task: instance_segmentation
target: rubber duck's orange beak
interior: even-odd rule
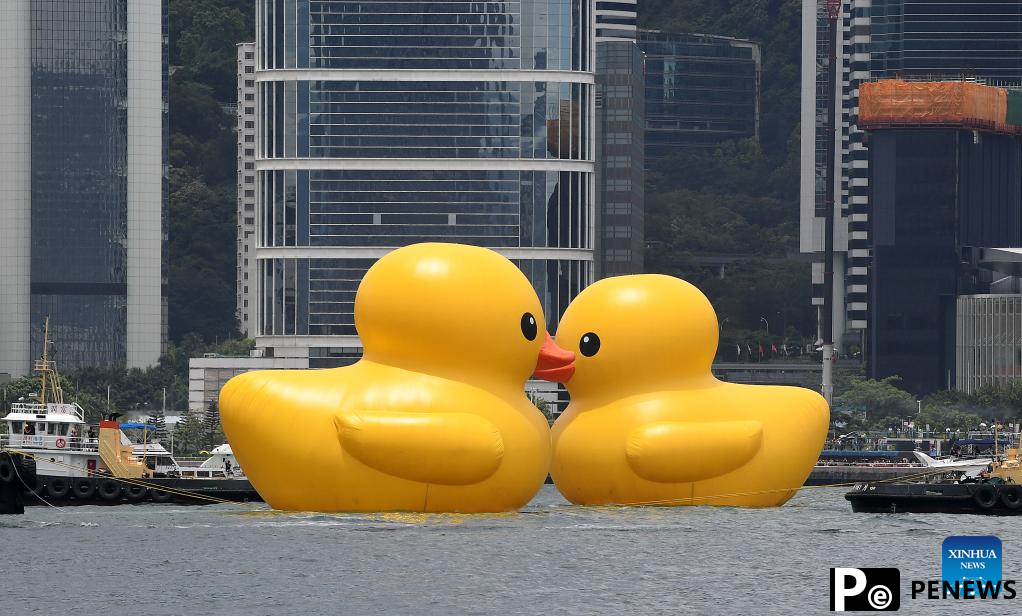
[[[536,368],[533,374],[534,378],[561,383],[568,383],[575,370],[574,362],[575,356],[573,352],[562,349],[555,343],[549,332],[545,332],[545,340],[540,352]]]

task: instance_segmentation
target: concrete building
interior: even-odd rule
[[[759,137],[759,104],[761,61],[759,44],[749,41],[725,37],[696,34],[680,34],[650,30],[639,30],[639,45],[645,56],[645,94],[646,124],[645,147],[647,166],[680,150],[698,148],[713,148],[723,141]]]
[[[309,369],[308,358],[287,358],[261,357],[258,351],[250,356],[223,356],[215,354],[208,354],[201,358],[193,358],[189,360],[189,388],[188,407],[189,411],[204,410],[212,401],[218,401],[220,391],[227,382],[236,375],[255,370],[286,369]]]
[[[256,127],[257,114],[256,110],[255,61],[255,43],[243,43],[238,45],[237,148],[237,303],[236,313],[241,333],[246,337],[253,337],[255,332],[256,272],[255,262],[256,234],[256,173],[255,169]]]
[[[595,43],[610,41],[635,41],[637,37],[637,0],[596,0],[595,15],[596,26]]]
[[[596,120],[595,124],[597,220],[596,237],[596,277],[643,273],[645,244],[644,223],[644,146],[645,124],[644,89],[644,60],[642,52],[634,41],[612,40],[596,43]]]
[[[873,213],[869,147],[857,122],[860,83],[870,80],[900,77],[911,79],[976,79],[992,85],[1018,83],[1022,76],[1022,0],[996,0],[992,2],[918,2],[910,0],[844,0],[839,24],[837,58],[841,68],[834,109],[839,122],[832,142],[826,131],[828,112],[826,102],[830,71],[828,51],[829,26],[826,0],[802,0],[802,62],[800,251],[812,255],[813,304],[822,309],[824,280],[823,246],[828,148],[835,150],[834,211],[834,286],[832,314],[837,352],[863,347],[863,357],[869,357],[869,324],[874,292],[870,287],[870,269],[873,265],[872,217]]]
[[[517,263],[539,292],[551,330],[571,298],[592,281],[594,212],[593,69],[593,5],[579,0],[548,0],[501,6],[457,1],[441,14],[414,2],[399,14],[378,3],[355,5],[343,1],[259,0],[256,6],[256,271],[255,344],[277,357],[308,358],[309,368],[342,365],[354,361],[361,352],[353,321],[353,300],[359,281],[374,261],[395,247],[428,240],[470,243],[495,249]]]
[[[57,359],[65,369],[92,365],[149,366],[157,361],[166,342],[166,4],[164,0],[6,0],[0,4],[0,123],[0,348],[0,372],[24,376],[42,349],[42,323],[49,315]]]

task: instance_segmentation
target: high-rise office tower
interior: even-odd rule
[[[595,41],[598,43],[606,41],[635,41],[637,36],[637,0],[596,0],[596,30]]]
[[[395,3],[333,0],[258,0],[257,7],[256,77],[257,119],[257,346],[272,349],[275,357],[309,357],[310,368],[351,362],[361,352],[353,321],[354,294],[363,275],[376,259],[398,246],[425,241],[461,242],[492,248],[516,262],[537,289],[551,328],[570,300],[593,278],[593,5],[579,0],[544,0],[509,3],[449,2],[441,5],[415,0]]]
[[[642,273],[644,269],[644,178],[644,146],[645,124],[644,91],[644,61],[642,52],[633,40],[610,40],[596,43],[596,115],[595,140],[598,149],[596,159],[597,228],[596,233],[596,277]]]
[[[166,0],[6,0],[0,4],[0,148],[0,371],[22,376],[30,370],[31,358],[42,351],[42,323],[48,315],[57,358],[65,368],[94,365],[149,366],[158,360],[166,340],[166,182]]]
[[[822,310],[824,281],[823,245],[826,208],[827,149],[834,148],[834,285],[832,314],[835,346],[840,353],[856,345],[866,346],[871,299],[870,270],[873,265],[872,214],[868,143],[856,124],[860,83],[867,80],[901,77],[908,79],[976,79],[992,85],[1017,84],[1022,77],[1022,0],[969,2],[892,0],[846,0],[842,3],[836,54],[840,67],[835,99],[836,131],[832,142],[827,133],[827,89],[830,82],[829,31],[826,0],[804,0],[802,15],[802,111],[800,238],[801,252],[812,254],[813,303]],[[864,358],[871,352],[862,348]]]
[[[645,104],[646,126],[645,147],[647,164],[682,150],[714,148],[723,141],[759,137],[759,104],[761,61],[760,46],[755,42],[727,37],[640,30],[638,43],[645,56]]]
[[[243,43],[238,45],[237,150],[237,285],[236,289],[237,305],[236,313],[241,333],[247,337],[255,336],[255,298],[254,291],[256,287],[255,268],[256,226],[256,173],[255,168],[256,128],[255,43]]]

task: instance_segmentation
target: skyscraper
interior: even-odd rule
[[[593,16],[590,4],[579,0],[543,0],[509,3],[448,2],[442,6],[415,0],[402,2],[398,12],[391,3],[332,0],[258,0],[256,53],[258,242],[256,252],[258,278],[257,343],[279,357],[309,357],[310,368],[350,363],[361,352],[353,321],[354,294],[363,275],[376,259],[398,246],[425,241],[461,242],[492,248],[516,262],[537,289],[551,328],[572,297],[593,277]]]
[[[255,168],[256,128],[255,43],[243,43],[238,45],[237,156],[237,284],[236,288],[237,304],[236,313],[241,333],[247,337],[255,336],[255,296],[256,280],[255,276],[256,218],[256,173]]]
[[[644,57],[636,42],[628,40],[607,40],[596,43],[596,141],[598,152],[596,159],[597,227],[596,239],[597,277],[643,273],[645,244],[644,225],[645,218],[644,157],[645,118],[644,95]]]
[[[645,80],[646,135],[645,140],[647,166],[656,159],[663,159],[680,150],[714,148],[723,141],[759,137],[759,102],[761,63],[760,49],[758,43],[727,37],[642,30],[639,34],[638,43],[646,57]]]
[[[802,0],[802,115],[800,237],[801,252],[812,254],[813,304],[822,308],[824,280],[823,244],[826,207],[827,149],[835,151],[834,273],[833,318],[835,346],[840,352],[866,343],[870,308],[870,269],[873,265],[873,211],[870,181],[870,154],[857,123],[859,85],[866,80],[900,77],[911,79],[976,79],[992,85],[1017,84],[1022,80],[1022,0],[995,0],[991,2],[970,2],[894,0],[845,0],[842,4],[836,55],[840,68],[834,112],[838,114],[833,142],[827,132],[827,90],[830,77],[828,50],[829,27],[826,0]]]
[[[606,41],[635,41],[637,37],[637,0],[596,0],[596,30],[595,41],[598,43]]]
[[[0,6],[0,139],[0,264],[0,372],[24,375],[42,348],[42,322],[49,315],[56,356],[65,367],[96,365],[147,366],[157,362],[166,340],[165,134],[166,130],[166,0],[5,0]]]

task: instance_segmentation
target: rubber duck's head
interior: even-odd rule
[[[570,304],[559,323],[556,338],[558,346],[576,353],[574,376],[566,383],[573,398],[579,398],[591,392],[625,392],[648,391],[684,379],[712,378],[711,367],[718,343],[717,319],[710,302],[696,287],[680,279],[663,275],[631,275],[603,279],[583,290]]]
[[[546,331],[543,309],[534,289],[523,273],[508,259],[489,249],[458,244],[422,243],[397,249],[378,260],[367,272],[360,285],[355,298],[355,324],[364,346],[364,357],[372,361],[469,382],[521,386],[536,369],[540,359],[562,366],[570,364],[574,355],[557,350]]]

